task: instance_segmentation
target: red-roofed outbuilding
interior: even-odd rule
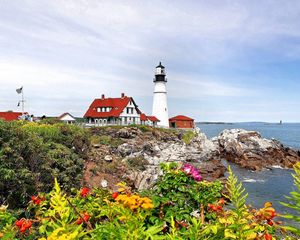
[[[20,117],[21,119],[23,113],[21,112],[13,112],[9,111],[7,112],[0,112],[0,119],[7,121],[11,121],[20,120]],[[28,113],[24,113],[24,115],[28,115]]]
[[[169,119],[169,126],[172,128],[194,128],[194,119],[188,117],[183,115],[178,115]]]

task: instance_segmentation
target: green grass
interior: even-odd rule
[[[189,143],[190,145],[191,140],[195,137],[195,133],[192,131],[188,131],[186,132],[185,132],[182,138],[182,139],[184,142],[184,143],[188,145]]]

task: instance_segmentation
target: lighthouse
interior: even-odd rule
[[[158,66],[157,66],[155,70],[154,87],[153,106],[152,111],[152,115],[158,118],[160,121],[158,124],[159,126],[168,128],[169,126],[168,108],[167,105],[167,96],[166,85],[167,81],[166,77],[165,68],[160,62]]]

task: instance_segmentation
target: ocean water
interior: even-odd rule
[[[255,172],[241,168],[234,164],[230,164],[235,174],[243,184],[249,194],[247,203],[257,208],[261,208],[265,201],[271,201],[276,209],[280,213],[288,213],[292,211],[279,204],[280,201],[287,201],[284,197],[294,190],[292,174],[293,170],[274,168],[271,170],[266,170]],[[282,142],[286,146],[296,149],[300,149],[300,123],[284,123],[281,125],[277,124],[255,123],[235,123],[231,124],[196,124],[207,136],[209,138],[216,136],[224,129],[232,129],[239,128],[249,130],[254,130],[260,132],[263,137],[268,138],[274,138]]]

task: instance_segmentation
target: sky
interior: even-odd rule
[[[154,71],[160,60],[166,68],[169,116],[183,114],[193,118],[197,121],[216,121],[237,122],[241,121],[300,122],[300,0],[269,0],[233,1],[229,0],[163,1],[65,0],[0,0],[0,111],[21,110],[17,105],[20,98],[15,89],[24,86],[25,110],[37,116],[58,116],[66,111],[81,118],[93,100],[104,94],[108,97],[118,97],[123,93],[134,98],[140,109],[147,114],[151,114],[152,108]]]

